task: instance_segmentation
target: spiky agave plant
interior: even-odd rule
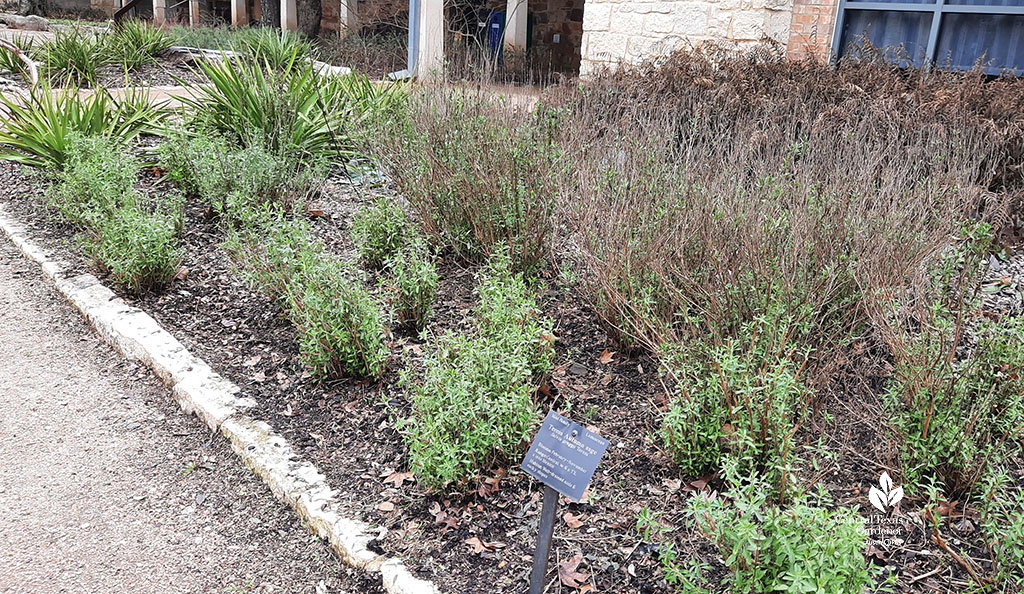
[[[125,144],[143,134],[161,134],[168,113],[164,103],[152,103],[147,88],[137,87],[125,89],[116,97],[103,87],[87,94],[74,89],[55,91],[46,83],[41,83],[25,98],[14,98],[0,93],[0,110],[6,123],[0,129],[0,159],[13,161],[35,167],[61,169],[66,161],[72,135],[76,132],[85,136],[105,135]]]

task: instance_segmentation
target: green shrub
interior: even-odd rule
[[[248,30],[239,38],[240,50],[250,58],[276,70],[288,70],[309,60],[314,57],[314,47],[298,33],[288,30],[261,27]]]
[[[854,510],[840,509],[833,511],[799,502],[784,508],[767,503],[768,486],[755,474],[746,477],[740,474],[740,464],[729,460],[723,467],[729,487],[728,497],[697,495],[690,499],[688,511],[699,529],[715,543],[730,570],[729,591],[735,593],[816,592],[861,594],[872,582],[864,556],[866,534],[861,520]]]
[[[241,40],[248,32],[248,28],[238,28],[230,25],[218,26],[198,26],[176,25],[171,28],[170,33],[174,45],[195,48],[218,50],[241,50]]]
[[[1024,319],[1005,317],[995,320],[971,320],[980,305],[980,288],[986,269],[978,264],[987,259],[992,229],[986,224],[964,225],[958,243],[942,252],[927,278],[903,304],[898,299],[887,304],[888,324],[882,329],[893,352],[896,367],[882,398],[890,424],[898,436],[902,454],[904,478],[911,484],[923,484],[932,478],[942,484],[948,497],[967,495],[989,471],[989,465],[1000,463],[1006,452],[1005,444],[1024,435],[1019,428],[1024,419]]]
[[[552,214],[568,169],[561,157],[561,150],[551,142],[546,126],[537,124],[531,116],[486,99],[473,97],[463,91],[449,91],[444,94],[430,93],[418,95],[410,107],[408,116],[396,125],[390,125],[381,131],[378,151],[399,189],[419,215],[425,232],[436,244],[449,247],[458,257],[469,260],[481,260],[501,245],[508,249],[518,269],[530,271],[545,258],[552,229]]]
[[[480,303],[474,310],[476,332],[470,336],[455,332],[444,335],[427,359],[421,376],[408,371],[402,378],[409,391],[414,413],[407,421],[407,437],[413,469],[427,485],[442,486],[465,481],[492,464],[516,459],[537,421],[534,393],[550,369],[553,361],[553,337],[550,332],[550,321],[540,318],[534,296],[520,276],[511,272],[511,260],[505,250],[497,250],[482,273],[478,289]]]
[[[133,188],[140,166],[132,156],[123,154],[122,146],[109,137],[101,136],[86,137],[73,132],[68,139],[69,144],[65,168],[57,174],[58,182],[48,192],[48,202],[60,212],[66,220],[81,226],[93,226],[101,223],[119,209],[136,206],[136,196]]]
[[[661,433],[667,450],[686,475],[698,475],[718,468],[726,455],[740,460],[743,470],[756,470],[762,473],[775,492],[785,497],[791,469],[796,461],[794,434],[805,418],[812,392],[801,380],[800,373],[808,353],[797,344],[791,344],[793,321],[777,315],[758,319],[745,325],[737,337],[717,346],[697,341],[691,345],[665,347],[665,367],[676,377],[678,394],[671,402],[662,424]]]
[[[412,324],[418,331],[423,329],[430,314],[436,293],[439,278],[430,248],[422,241],[413,241],[400,250],[396,255],[387,260],[387,266],[392,276],[391,282],[395,294],[394,307],[399,322]]]
[[[230,222],[237,222],[249,211],[267,206],[283,209],[287,212],[302,210],[309,195],[326,176],[326,163],[300,159],[292,154],[272,154],[259,145],[238,148],[215,134],[200,133],[195,134],[177,130],[157,148],[160,160],[170,178],[176,181],[186,192],[199,197],[217,213],[225,217]]]
[[[147,91],[136,88],[127,89],[116,99],[104,89],[97,89],[89,94],[80,94],[77,90],[55,91],[41,83],[26,101],[18,101],[0,93],[0,110],[6,118],[5,126],[0,127],[0,159],[15,161],[26,165],[56,169],[63,167],[74,132],[88,137],[104,135],[123,145],[143,134],[156,134],[161,132],[167,113],[163,105],[150,103]]]
[[[1005,585],[1019,585],[1021,567],[1024,568],[1024,489],[1014,486],[1011,479],[1004,470],[991,473],[986,489],[986,493],[981,502],[982,514],[981,528],[996,563],[995,579]]]
[[[289,302],[290,316],[300,333],[300,347],[303,358],[318,374],[329,377],[352,376],[380,377],[385,370],[389,356],[389,350],[385,340],[387,334],[378,304],[371,297],[353,270],[341,263],[329,260],[319,260],[316,265],[304,270],[300,282],[289,285]]]
[[[405,213],[392,197],[381,196],[374,200],[373,204],[355,215],[352,225],[352,237],[359,251],[361,261],[369,268],[378,269],[384,265],[385,261],[399,252],[405,243],[407,233]]]
[[[83,81],[93,82],[100,68],[112,64],[112,55],[107,50],[105,37],[76,27],[61,28],[54,32],[54,37],[41,45],[37,53],[44,66],[44,70],[50,77],[77,84]]]
[[[132,292],[139,293],[158,289],[170,283],[176,275],[182,256],[176,239],[181,223],[180,201],[167,213],[148,213],[133,205],[118,208],[92,228],[95,236],[89,243],[91,253],[97,264],[109,272],[114,281]]]
[[[236,262],[247,280],[257,289],[280,302],[299,331],[301,352],[304,359],[318,374],[330,377],[346,375],[379,377],[385,370],[389,355],[386,327],[378,306],[367,292],[355,271],[334,259],[312,235],[306,222],[285,218],[273,209],[264,209],[260,214],[252,213],[242,230],[231,231],[223,246]]]

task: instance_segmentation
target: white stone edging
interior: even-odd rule
[[[293,447],[266,423],[247,416],[244,412],[257,404],[250,398],[238,396],[239,388],[218,374],[202,360],[192,355],[183,345],[142,310],[127,304],[91,274],[68,276],[66,264],[51,258],[27,236],[25,227],[8,215],[0,204],[0,228],[27,257],[37,263],[63,296],[89,321],[101,338],[129,359],[149,366],[168,388],[185,412],[194,414],[229,440],[234,451],[270,488],[276,497],[290,505],[311,531],[327,541],[343,562],[355,568],[381,574],[384,589],[390,594],[439,594],[437,588],[430,582],[414,577],[399,559],[378,555],[367,547],[372,539],[368,524],[343,517],[334,491],[314,464],[300,460]]]

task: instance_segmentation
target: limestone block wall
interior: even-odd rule
[[[605,66],[614,66],[620,63],[635,63],[667,54],[686,44],[697,45],[706,41],[729,42],[741,46],[755,44],[764,37],[774,39],[786,47],[789,41],[794,0],[586,0],[584,9],[581,76]]]

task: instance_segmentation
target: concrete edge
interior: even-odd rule
[[[358,569],[381,574],[384,589],[390,594],[439,594],[437,588],[430,582],[414,577],[400,559],[380,556],[369,549],[372,538],[367,523],[343,517],[340,506],[326,478],[312,463],[300,460],[292,446],[266,423],[247,416],[244,412],[256,405],[253,399],[239,396],[240,389],[193,355],[176,339],[145,312],[127,304],[91,274],[68,276],[66,264],[52,258],[28,237],[25,227],[9,215],[0,203],[0,227],[24,255],[37,263],[63,296],[85,317],[102,339],[127,358],[149,366],[167,387],[184,411],[196,415],[213,431],[218,431],[228,439],[234,451],[269,487],[275,496],[286,503],[297,513],[309,530],[326,541],[344,563]]]

